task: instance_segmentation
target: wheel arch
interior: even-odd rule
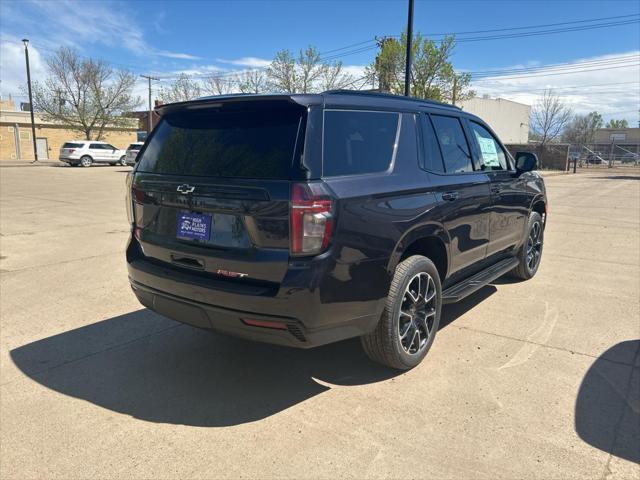
[[[542,217],[546,215],[547,205],[546,199],[542,195],[538,195],[532,200],[530,208],[530,212],[535,212],[539,213]]]
[[[390,273],[394,271],[399,262],[412,255],[422,255],[431,259],[437,268],[442,284],[446,278],[449,270],[449,238],[446,232],[442,226],[433,224],[421,226],[407,232],[398,242],[390,259],[388,268]]]

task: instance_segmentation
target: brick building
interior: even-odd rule
[[[10,99],[0,101],[0,162],[20,160],[30,161],[34,159],[31,125],[30,112],[16,110],[14,101]],[[39,160],[57,160],[60,147],[66,141],[83,139],[84,135],[80,132],[68,129],[61,125],[45,121],[40,114],[35,113],[36,137]],[[131,143],[137,141],[137,122],[132,120],[132,126],[128,128],[107,128],[103,136],[103,140],[119,148],[125,148]]]

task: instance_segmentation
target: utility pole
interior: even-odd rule
[[[408,5],[407,35],[406,45],[405,80],[404,96],[410,96],[410,82],[411,72],[412,50],[412,36],[414,0],[409,0]]]
[[[152,80],[159,81],[159,78],[146,75],[139,75],[143,78],[148,79],[148,117],[147,128],[148,126],[147,134],[147,138],[151,132],[153,127],[152,110],[152,99],[151,82]]]
[[[26,73],[27,73],[28,93],[29,97],[30,113],[31,123],[32,139],[34,155],[34,163],[38,161],[38,155],[37,151],[35,126],[34,115],[34,109],[32,95],[32,90],[30,72],[30,67],[28,49],[29,39],[22,39],[25,49]]]

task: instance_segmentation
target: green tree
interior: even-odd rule
[[[599,113],[594,111],[586,115],[576,115],[569,124],[565,127],[562,138],[566,142],[574,144],[583,145],[589,144],[595,142],[595,134],[596,130],[602,127],[603,123],[602,117]]]
[[[439,44],[417,33],[412,40],[412,65],[410,75],[411,94],[415,97],[454,103],[472,97],[475,93],[469,89],[471,78],[468,73],[456,73],[450,60],[455,46],[455,38],[447,35]],[[380,50],[375,60],[368,68],[368,72],[376,77],[381,90],[397,94],[404,94],[406,47],[406,32],[399,39],[390,37],[379,40]]]
[[[295,59],[289,50],[280,50],[276,55],[267,70],[268,84],[274,90],[279,92],[298,93],[298,88],[299,82]]]
[[[622,119],[618,120],[614,119],[612,119],[606,124],[606,128],[612,128],[617,129],[628,128],[628,123],[626,119]]]
[[[133,110],[141,104],[141,98],[133,96],[132,91],[137,77],[126,70],[115,70],[102,60],[88,59],[82,58],[75,49],[62,47],[46,60],[48,71],[48,76],[43,83],[34,82],[33,87],[34,109],[43,113],[45,119],[53,121],[70,129],[82,132],[87,140],[100,140],[106,127],[132,126],[135,122],[130,118],[123,117],[123,113]]]

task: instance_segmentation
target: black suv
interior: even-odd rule
[[[540,264],[547,203],[543,179],[535,172],[536,156],[522,152],[513,159],[484,121],[457,108],[441,103],[376,93],[333,91],[318,94],[216,96],[162,106],[161,120],[139,154],[139,162],[128,178],[131,237],[126,254],[131,285],[140,302],[157,313],[195,326],[260,341],[305,348],[359,336],[366,353],[375,361],[399,369],[413,368],[425,357],[437,332],[442,304],[457,302],[508,271],[523,279],[532,278]]]

